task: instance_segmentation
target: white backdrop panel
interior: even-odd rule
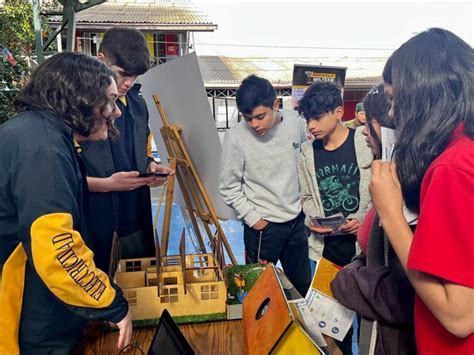
[[[218,189],[220,166],[221,145],[215,123],[213,119],[200,71],[196,54],[191,53],[151,69],[139,79],[142,85],[142,92],[148,106],[150,117],[150,125],[162,162],[167,164],[168,155],[160,131],[163,124],[157,108],[151,95],[157,94],[170,123],[182,128],[182,138],[189,153],[200,178],[215,209],[217,216],[221,219],[236,219],[235,213],[223,202]],[[181,206],[185,207],[181,192],[177,183],[175,193],[175,202]]]

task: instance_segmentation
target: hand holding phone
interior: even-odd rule
[[[331,216],[325,217],[320,217],[312,218],[311,221],[314,226],[320,228],[328,229],[333,231],[333,233],[338,232],[343,224],[347,223],[346,222],[345,218],[342,213],[338,213]]]
[[[359,221],[356,219],[348,219],[345,224],[340,227],[340,231],[346,234],[352,234],[356,235],[358,232],[360,225]]]
[[[146,172],[148,173],[139,174],[138,177],[168,177],[169,175],[169,173],[157,172]]]

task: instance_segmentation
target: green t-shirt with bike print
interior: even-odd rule
[[[316,176],[322,204],[326,217],[340,212],[346,217],[350,214],[356,212],[359,208],[359,202],[360,198],[359,193],[360,173],[357,161],[354,142],[354,130],[349,130],[348,136],[344,143],[336,149],[331,151],[327,150],[323,147],[322,141],[318,140],[313,142]],[[343,266],[350,262],[355,253],[355,235],[340,234],[326,237],[323,256],[337,264]]]

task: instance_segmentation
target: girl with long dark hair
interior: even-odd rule
[[[392,100],[391,112],[399,135],[394,163],[375,161],[372,166],[371,196],[382,225],[416,293],[415,308],[415,323],[417,347],[420,353],[441,354],[472,354],[474,350],[474,274],[473,270],[474,250],[474,239],[471,224],[474,219],[474,91],[473,87],[474,55],[473,48],[451,32],[441,29],[431,29],[414,36],[391,55],[384,69],[385,90]],[[419,212],[419,219],[416,231],[412,232],[405,220],[402,209],[403,201],[413,212]]]

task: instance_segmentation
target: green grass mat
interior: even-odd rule
[[[178,316],[173,317],[177,324],[200,323],[215,321],[226,320],[227,318],[226,313],[211,313],[213,314],[200,315]],[[139,328],[156,327],[159,322],[159,318],[153,318],[155,319],[140,320],[136,320],[132,322],[134,328]]]

